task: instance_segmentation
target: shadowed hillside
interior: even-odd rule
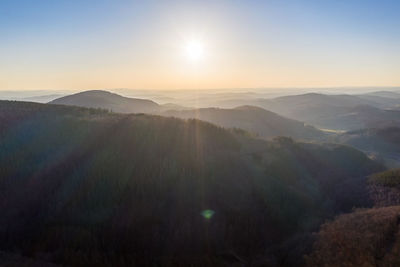
[[[374,96],[336,95],[308,94],[295,96],[287,96],[274,99],[271,110],[288,117],[300,120],[322,128],[346,130],[354,130],[363,128],[374,127],[389,126],[400,122],[400,112],[392,110],[384,110],[400,104],[400,99],[393,99]]]
[[[168,111],[161,114],[182,118],[194,118],[210,122],[228,128],[240,128],[256,134],[261,137],[268,138],[279,136],[288,136],[296,139],[309,140],[320,140],[324,138],[325,134],[311,126],[308,126],[301,122],[290,119],[280,116],[277,114],[257,107],[247,106],[242,106],[232,109],[207,108],[194,110],[174,111]]]
[[[382,128],[378,128],[364,129],[355,131],[351,131],[338,135],[333,139],[337,142],[347,144],[352,146],[363,151],[380,160],[386,164],[390,168],[400,167],[400,127],[386,127]]]
[[[147,115],[122,115],[94,109],[1,101],[0,106],[0,205],[2,212],[0,223],[0,249],[22,254],[23,257],[40,258],[45,255],[46,261],[75,266],[124,266],[139,265],[188,266],[247,264],[301,264],[301,256],[309,246],[310,234],[321,222],[339,212],[348,211],[355,206],[371,206],[363,190],[366,176],[383,168],[358,151],[346,146],[298,143],[289,138],[281,137],[269,142],[251,138],[240,130],[229,131],[198,120],[184,120]]]

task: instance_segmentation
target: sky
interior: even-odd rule
[[[76,90],[118,88],[147,89],[184,89],[298,87],[384,86],[400,86],[400,0],[275,0],[185,1],[83,0],[0,0],[0,90],[31,90],[72,89]]]

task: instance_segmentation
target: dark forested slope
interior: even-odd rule
[[[339,212],[348,211],[354,206],[370,206],[363,190],[366,176],[383,168],[355,149],[338,145],[321,145],[297,143],[288,138],[279,138],[270,142],[254,139],[239,130],[229,131],[204,122],[145,115],[120,115],[99,110],[64,106],[0,101],[0,203],[0,250],[9,250],[13,253],[22,253],[24,257],[43,258],[50,262],[76,266],[131,266],[134,262],[138,265],[217,265],[237,263],[258,264],[287,264],[298,261],[307,245],[295,237],[316,229],[320,222]]]

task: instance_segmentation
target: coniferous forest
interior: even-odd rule
[[[366,176],[384,169],[381,164],[373,161],[360,151],[344,145],[302,143],[283,136],[269,141],[254,138],[250,133],[237,129],[225,129],[202,121],[191,119],[185,120],[140,114],[115,114],[105,110],[7,101],[1,101],[0,107],[0,205],[2,212],[0,223],[0,244],[3,251],[56,264],[76,266],[194,266],[244,264],[255,265],[304,265],[303,255],[311,253],[315,233],[320,224],[342,212],[350,212],[353,207],[369,207],[373,205],[368,195]]]

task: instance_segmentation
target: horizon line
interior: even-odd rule
[[[383,85],[377,85],[353,86],[311,86],[310,87],[304,86],[298,87],[294,86],[292,87],[288,86],[282,87],[277,86],[277,87],[268,86],[264,87],[227,87],[205,88],[178,88],[174,89],[160,88],[140,88],[118,87],[110,87],[78,89],[53,89],[55,88],[49,89],[0,89],[0,92],[35,91],[80,91],[103,90],[130,90],[153,91],[183,91],[212,90],[252,90],[275,89],[299,89],[297,90],[306,89],[365,89],[372,88],[370,89],[379,88],[387,88],[400,89],[400,85],[389,85],[391,86]]]

